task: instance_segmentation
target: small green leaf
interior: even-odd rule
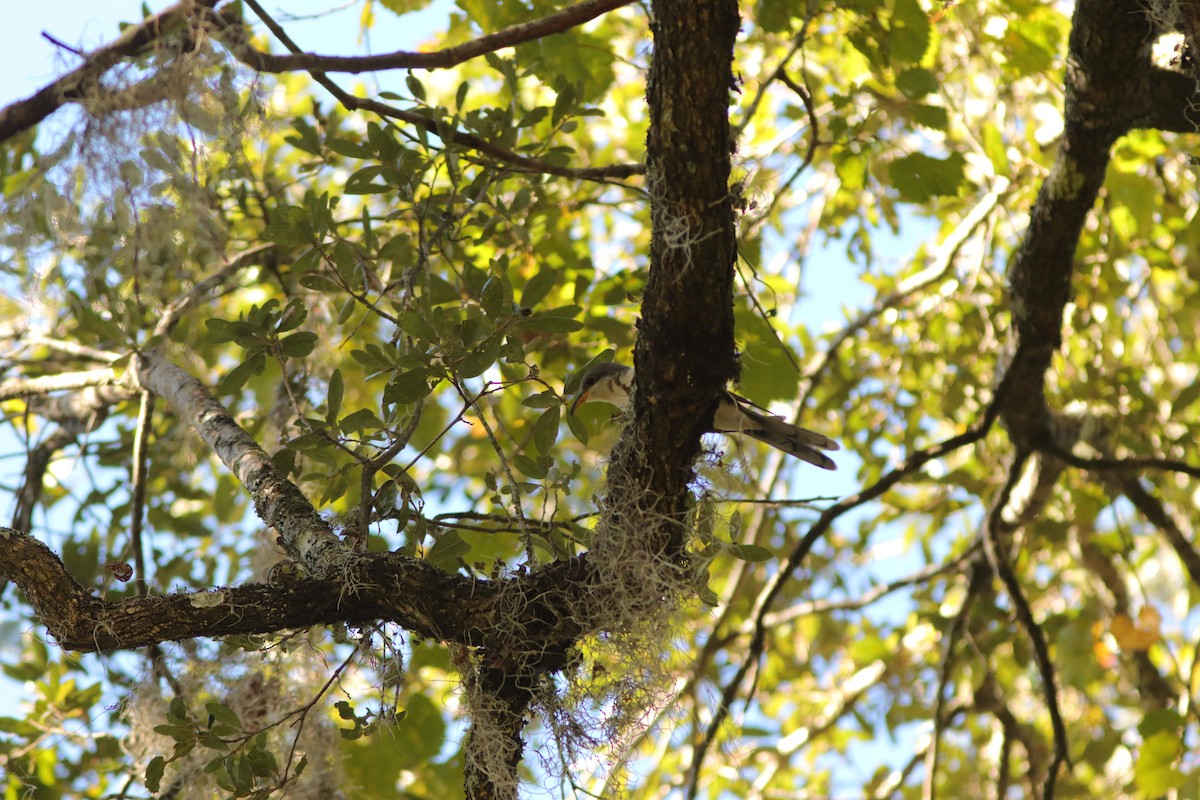
[[[754,563],[770,560],[775,555],[768,549],[759,545],[749,544],[733,544],[728,547],[728,552],[734,557],[741,560]]]
[[[548,391],[544,391],[522,399],[522,405],[531,408],[549,408],[553,406],[561,405],[561,400],[552,392]]]
[[[536,460],[524,454],[518,454],[513,457],[513,464],[524,474],[532,478],[540,480],[545,478],[548,473],[549,459],[543,457]]]
[[[499,277],[491,276],[484,285],[481,294],[481,305],[488,316],[497,319],[506,319],[512,315],[512,307],[511,294],[506,281]]]
[[[964,179],[965,158],[956,152],[944,160],[917,153],[896,159],[889,165],[889,173],[892,184],[898,191],[902,199],[917,203],[923,203],[936,196],[955,195]]]
[[[256,353],[226,374],[218,384],[217,390],[220,395],[228,395],[241,389],[252,375],[261,374],[265,368],[266,360],[262,353]]]
[[[298,300],[292,300],[288,304],[283,313],[282,317],[276,325],[276,332],[281,333],[292,330],[298,327],[306,321],[308,314],[308,310],[304,303]]]
[[[415,311],[405,311],[398,316],[398,324],[401,330],[407,335],[418,341],[427,342],[436,342],[438,337],[434,328],[425,318]]]
[[[337,418],[340,413],[344,392],[344,380],[340,369],[335,369],[330,378],[327,395],[327,407],[326,418],[330,425],[334,425]]]
[[[152,793],[158,793],[165,770],[166,762],[162,756],[155,756],[149,762],[146,769],[144,782],[147,789]]]
[[[896,86],[906,97],[912,100],[918,100],[936,91],[939,87],[939,83],[934,73],[926,68],[914,67],[905,70],[896,77]]]
[[[370,409],[358,409],[342,419],[339,426],[342,431],[348,433],[354,433],[366,430],[378,430],[384,427],[382,422]]]
[[[521,319],[518,323],[519,327],[525,330],[544,333],[570,333],[583,329],[583,323],[572,318],[547,314],[538,314]]]
[[[548,267],[543,267],[526,283],[521,296],[521,305],[528,308],[532,308],[545,298],[558,282],[560,276],[557,271]]]
[[[470,545],[462,539],[457,532],[452,530],[439,535],[433,545],[425,554],[425,560],[448,571],[456,570],[458,566],[458,559],[470,553]]]
[[[428,380],[430,371],[426,368],[421,368],[396,375],[384,389],[384,400],[388,403],[398,403],[407,404],[414,403],[428,396],[431,390]]]
[[[460,377],[465,378],[475,377],[483,373],[496,361],[499,356],[502,345],[502,336],[494,334],[475,347],[467,351],[463,358],[457,363],[457,371]]]
[[[406,84],[409,90],[416,99],[424,101],[426,97],[424,88],[420,81],[410,72],[406,77]]]
[[[540,415],[534,426],[534,443],[538,451],[544,455],[550,455],[558,436],[561,411],[561,406],[555,405],[548,409]]]
[[[301,358],[311,354],[320,337],[315,332],[307,331],[301,331],[283,338],[280,343],[282,351],[286,356],[293,358]]]
[[[576,415],[568,415],[567,420],[568,428],[578,441],[585,445],[588,443],[588,434],[586,426],[580,417]]]

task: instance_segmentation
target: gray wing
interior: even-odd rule
[[[721,402],[714,420],[714,430],[725,433],[736,432],[750,436],[806,462],[827,470],[836,470],[836,464],[821,450],[834,451],[841,449],[837,442],[819,433],[790,424],[785,420],[768,412],[760,412],[746,403],[739,402],[743,399],[730,392]]]

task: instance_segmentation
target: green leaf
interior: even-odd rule
[[[383,423],[370,409],[358,409],[342,419],[339,426],[341,430],[347,433],[355,433],[363,431],[379,430],[384,427]]]
[[[522,291],[521,300],[521,305],[527,308],[532,308],[542,301],[558,283],[560,276],[558,271],[548,267],[543,267],[528,281]]]
[[[231,370],[218,383],[217,390],[219,395],[228,395],[241,389],[251,376],[261,374],[265,368],[267,358],[261,353],[256,353]]]
[[[428,368],[421,368],[396,375],[384,389],[384,400],[388,403],[396,403],[409,404],[414,403],[425,398],[432,390],[429,383],[430,372]]]
[[[766,561],[774,558],[774,553],[770,550],[764,547],[753,544],[733,544],[728,546],[727,550],[734,558],[753,563]]]
[[[543,391],[527,397],[522,400],[522,405],[531,408],[547,408],[554,406],[561,405],[561,401],[552,391]]]
[[[512,316],[512,309],[511,290],[507,285],[507,281],[497,276],[492,276],[484,284],[481,295],[481,304],[486,314],[495,319],[506,319]]]
[[[924,203],[936,196],[954,196],[964,181],[965,158],[956,153],[945,159],[935,158],[919,153],[897,158],[889,167],[889,174],[891,182],[904,200],[917,203]]]
[[[470,551],[470,545],[462,539],[458,532],[450,530],[437,536],[433,546],[428,549],[425,554],[425,560],[447,571],[457,570],[459,559],[467,555]]]
[[[574,437],[581,443],[587,445],[589,437],[586,426],[580,417],[576,415],[568,415],[567,418],[568,427]]]
[[[939,87],[938,79],[932,71],[919,67],[904,69],[896,78],[896,86],[909,100],[918,100],[936,91]]]
[[[524,474],[532,478],[539,480],[544,479],[548,473],[549,463],[549,459],[544,457],[537,459],[532,458],[524,454],[516,454],[513,458],[514,465]]]
[[[1182,412],[1193,404],[1200,396],[1200,381],[1194,381],[1186,386],[1176,397],[1172,404],[1172,411],[1171,416],[1176,418],[1182,415]]]
[[[405,334],[418,341],[429,343],[435,343],[438,339],[437,332],[425,317],[414,311],[405,311],[398,316],[398,325]]]
[[[320,339],[317,333],[309,331],[302,331],[290,335],[282,339],[280,343],[281,349],[285,356],[293,358],[303,358],[311,353]]]
[[[534,332],[563,334],[577,331],[583,329],[583,323],[576,319],[548,314],[536,314],[531,316],[520,319],[517,324],[521,329]]]
[[[407,87],[411,93],[417,100],[424,101],[426,98],[425,90],[421,82],[411,72],[406,75],[405,79]]]
[[[147,789],[152,793],[158,793],[165,770],[166,762],[163,756],[154,756],[147,765],[144,782]]]
[[[1181,786],[1185,777],[1176,765],[1182,751],[1182,742],[1178,731],[1162,730],[1145,739],[1139,748],[1134,770],[1136,784],[1145,797],[1159,797]]]
[[[493,334],[477,346],[469,349],[457,365],[457,372],[460,377],[465,378],[475,377],[483,373],[498,359],[503,342],[501,334]]]
[[[325,140],[325,145],[336,153],[352,158],[359,159],[366,159],[371,158],[374,154],[371,148],[364,144],[346,139],[337,137],[331,137]]]
[[[928,48],[930,39],[930,25],[928,13],[914,0],[895,0],[894,10],[890,22],[890,35],[888,43],[893,61],[901,63],[918,63]]]
[[[330,378],[328,387],[326,405],[327,405],[326,418],[330,425],[334,425],[340,412],[344,391],[344,380],[340,369],[335,369]]]
[[[534,445],[542,455],[550,455],[558,436],[561,411],[561,406],[555,405],[544,412],[540,415],[534,426]]]

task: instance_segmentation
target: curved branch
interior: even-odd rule
[[[366,56],[328,56],[293,50],[289,55],[275,55],[250,47],[244,48],[239,56],[257,71],[275,73],[293,71],[358,73],[394,69],[433,69],[448,68],[485,54],[560,33],[587,22],[613,9],[632,4],[635,0],[585,0],[541,18],[513,25],[462,44],[430,52],[395,51],[391,53]],[[257,3],[248,3],[253,8],[258,13]]]
[[[1049,437],[1051,423],[1044,382],[1053,356],[1062,344],[1063,311],[1070,297],[1078,239],[1104,180],[1113,143],[1132,126],[1128,108],[1142,108],[1154,70],[1144,44],[1154,33],[1144,8],[1133,0],[1080,0],[1073,15],[1067,63],[1063,142],[1052,169],[1039,190],[1024,238],[1010,262],[1009,276],[1016,348],[1008,370],[1015,383],[1010,401],[1004,411],[1004,422],[1015,444],[1032,452]]]
[[[186,0],[125,29],[113,42],[89,54],[81,66],[47,85],[26,99],[15,102],[0,110],[0,143],[35,126],[63,105],[81,98],[87,87],[100,79],[106,71],[124,58],[138,55],[169,30],[187,21],[197,8],[212,8],[219,0]]]
[[[1043,799],[1052,800],[1060,767],[1064,763],[1070,765],[1067,736],[1058,701],[1057,678],[1046,640],[1003,549],[999,545],[998,538],[1002,527],[1001,514],[1008,503],[1013,489],[1020,478],[1023,466],[1030,453],[1018,449],[1004,485],[988,516],[983,533],[984,551],[996,577],[1002,582],[1013,604],[1015,615],[1029,638],[1043,685],[1043,691],[1054,734],[1054,758],[1048,769],[1043,789]]]
[[[7,576],[23,591],[43,623],[64,649],[88,652],[107,652],[199,637],[272,633],[282,630],[342,622],[363,624],[380,619],[392,619],[420,636],[471,642],[483,639],[478,632],[465,624],[470,614],[484,613],[496,592],[487,585],[441,571],[431,565],[392,554],[359,557],[351,573],[358,581],[352,590],[344,581],[309,578],[272,585],[253,584],[162,596],[140,596],[110,601],[101,600],[72,578],[59,558],[43,543],[25,533],[0,526],[0,576]]]

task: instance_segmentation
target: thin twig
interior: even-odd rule
[[[1015,614],[1031,643],[1039,673],[1043,682],[1043,691],[1054,735],[1054,757],[1047,774],[1042,796],[1044,800],[1053,800],[1058,772],[1063,763],[1070,765],[1066,730],[1059,707],[1056,675],[1044,634],[1034,618],[1031,608],[1004,552],[996,540],[1001,527],[1001,514],[1019,480],[1022,466],[1030,455],[1028,451],[1018,450],[998,499],[992,508],[984,529],[984,550],[996,576],[1002,581],[1013,605]]]
[[[147,477],[148,451],[147,445],[155,402],[155,394],[144,389],[141,393],[141,398],[134,436],[131,477],[132,491],[130,506],[130,541],[137,572],[136,585],[138,596],[145,596],[148,590],[143,532]]]

